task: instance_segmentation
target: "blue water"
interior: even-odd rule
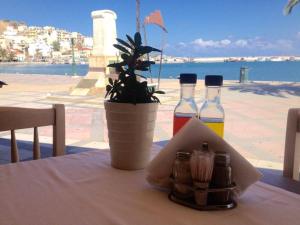
[[[286,61],[284,62],[237,62],[215,63],[194,63],[172,64],[162,64],[162,78],[176,78],[181,73],[197,73],[199,79],[203,79],[206,74],[220,74],[224,76],[224,79],[231,80],[238,80],[241,67],[249,67],[249,80],[282,81],[287,81],[300,82],[300,62],[294,62]],[[64,65],[0,65],[0,73],[40,74],[71,75],[72,73],[72,66],[68,64]],[[88,65],[76,65],[76,71],[78,75],[83,76],[88,72]],[[157,64],[152,67],[152,76],[157,77],[159,67]]]
[[[23,64],[17,65],[19,64],[11,65],[1,65],[0,63],[0,73],[11,73],[16,74],[14,73],[23,74],[39,74],[60,75],[71,75],[72,73],[72,65],[68,64],[52,64],[48,65],[48,64]],[[76,71],[77,75],[83,76],[87,73],[88,69],[88,65],[76,65]]]

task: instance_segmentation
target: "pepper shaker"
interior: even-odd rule
[[[228,153],[224,152],[216,152],[215,155],[214,162],[214,166],[212,178],[210,185],[213,188],[225,188],[230,187],[232,183],[231,172],[230,160],[230,156]],[[220,192],[210,193],[210,201],[211,201],[215,204],[225,204],[230,200],[231,196],[230,191],[224,191]]]

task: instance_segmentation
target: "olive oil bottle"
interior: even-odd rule
[[[220,98],[221,92],[221,87],[223,84],[223,76],[219,75],[208,75],[206,76],[205,77],[205,84],[206,88],[205,101],[204,101],[202,106],[199,111],[199,117],[202,122],[208,127],[213,130],[216,134],[223,138],[224,136],[224,123],[225,115],[224,110],[221,104]]]

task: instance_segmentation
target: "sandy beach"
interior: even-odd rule
[[[225,81],[222,90],[222,103],[225,110],[225,139],[250,161],[256,166],[277,169],[281,169],[283,157],[287,112],[289,108],[300,106],[300,83],[290,82],[253,82],[241,85],[236,81]],[[77,84],[81,77],[42,75],[0,74],[0,80],[10,84],[0,89],[0,106],[37,107],[51,107],[52,104],[61,103],[66,105],[66,139],[67,145],[94,148],[104,148],[108,147],[105,113],[103,107],[103,96],[93,96],[83,97],[69,96],[69,90]],[[155,141],[169,140],[172,136],[172,124],[173,110],[179,99],[179,84],[177,79],[162,79],[161,88],[167,94],[159,96],[162,104],[160,105],[156,123],[155,136]],[[203,80],[198,80],[195,97],[199,107],[204,97],[205,89]],[[41,142],[51,143],[51,127],[40,128]],[[16,137],[20,140],[32,141],[32,130],[19,130]],[[10,138],[9,132],[1,132],[0,138]]]

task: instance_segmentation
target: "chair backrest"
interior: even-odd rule
[[[65,155],[65,108],[63,104],[54,104],[53,108],[43,109],[24,108],[16,107],[0,107],[0,131],[11,131],[11,162],[19,162],[19,153],[16,141],[15,130],[19,129],[34,128],[33,149],[33,159],[40,159],[40,150],[38,132],[38,127],[47,126],[53,126],[53,156]]]
[[[292,178],[296,180],[299,180],[300,161],[300,108],[292,108],[294,109],[289,109],[287,121],[286,135],[285,146],[284,162],[283,175],[287,177]]]

